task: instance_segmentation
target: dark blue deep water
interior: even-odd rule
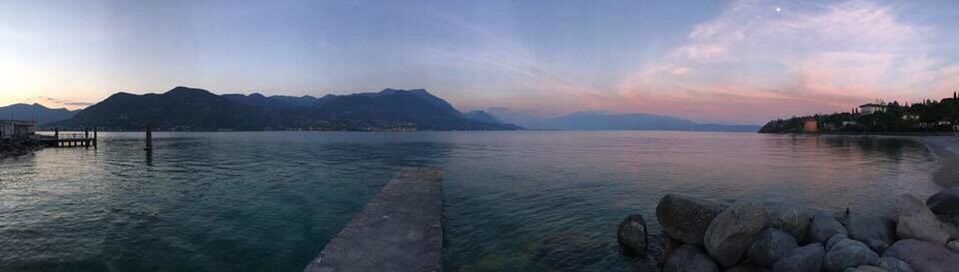
[[[660,197],[667,193],[683,193],[720,201],[746,199],[838,210],[848,207],[864,213],[881,213],[892,208],[892,197],[905,193],[926,197],[937,190],[930,177],[939,164],[921,144],[899,139],[833,136],[793,136],[738,133],[529,131],[525,132],[432,132],[398,133],[301,132],[156,133],[153,154],[144,153],[141,133],[102,133],[100,148],[45,149],[34,155],[0,161],[0,271],[300,271],[401,166],[433,166],[445,169],[446,271],[642,270],[649,262],[621,257],[615,245],[616,225],[630,213],[642,213],[655,234],[660,231],[653,212]]]

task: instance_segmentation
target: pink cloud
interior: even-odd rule
[[[782,12],[770,11],[771,2],[747,0],[731,3],[719,17],[695,26],[682,44],[678,45],[665,57],[644,65],[617,85],[618,94],[625,98],[610,107],[671,114],[702,120],[736,120],[748,122],[760,122],[772,118],[818,112],[845,111],[858,104],[880,98],[888,100],[916,100],[939,95],[958,85],[959,66],[938,58],[929,41],[933,38],[928,28],[907,23],[897,18],[895,9],[867,1],[838,2],[825,5],[799,2],[783,7]],[[696,69],[694,73],[676,69]]]

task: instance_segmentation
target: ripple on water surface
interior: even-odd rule
[[[880,213],[891,208],[891,197],[904,192],[926,197],[937,189],[929,180],[937,166],[934,158],[920,145],[906,140],[854,137],[819,137],[718,133],[643,132],[528,132],[323,133],[293,132],[230,133],[156,133],[154,152],[145,153],[139,133],[102,133],[100,149],[46,149],[33,155],[0,162],[0,253],[0,270],[129,271],[300,271],[401,166],[433,166],[445,168],[445,268],[450,271],[631,270],[633,260],[620,256],[615,241],[615,228],[629,213],[642,213],[654,234],[660,231],[653,212],[660,197],[667,193],[683,193],[720,201],[743,199],[789,203],[836,210],[849,206],[866,213]]]

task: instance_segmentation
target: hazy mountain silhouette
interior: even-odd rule
[[[511,112],[503,108],[496,108],[492,115],[496,116],[503,115],[507,118],[499,117],[509,122],[514,122],[529,129],[593,130],[662,130],[685,131],[731,131],[754,132],[758,130],[760,126],[748,125],[735,125],[699,123],[684,119],[662,115],[638,113],[630,113],[624,114],[602,111],[577,112],[562,116],[549,118],[540,118]]]
[[[487,130],[515,129],[518,127],[495,123],[487,123],[468,119],[444,100],[434,96],[423,90],[403,90],[387,89],[380,92],[345,95],[328,95],[321,98],[311,97],[273,96],[267,97],[257,93],[249,95],[230,94],[220,96],[201,89],[178,87],[162,94],[135,95],[124,93],[118,93],[78,113],[74,118],[50,125],[68,127],[97,126],[107,130],[139,130],[148,124],[159,130],[193,130],[197,131],[228,130],[312,129],[323,130]]]
[[[48,108],[40,104],[13,104],[4,107],[0,107],[0,120],[10,119],[17,120],[33,120],[37,121],[38,125],[43,125],[49,123],[68,119],[74,116],[77,113],[63,108],[57,109]]]

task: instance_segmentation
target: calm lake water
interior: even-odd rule
[[[156,133],[152,155],[145,154],[141,133],[101,133],[100,149],[46,149],[30,156],[0,161],[0,271],[300,271],[401,166],[433,166],[445,169],[446,271],[639,270],[649,262],[632,260],[619,255],[615,240],[616,225],[631,212],[644,214],[653,233],[659,233],[654,207],[665,193],[683,193],[720,201],[747,199],[838,210],[850,207],[855,211],[874,214],[889,210],[896,195],[905,193],[926,197],[937,190],[930,177],[939,164],[922,145],[905,140],[834,136],[793,136],[741,133],[528,131],[524,132],[429,132],[405,133],[291,132],[217,133]]]

